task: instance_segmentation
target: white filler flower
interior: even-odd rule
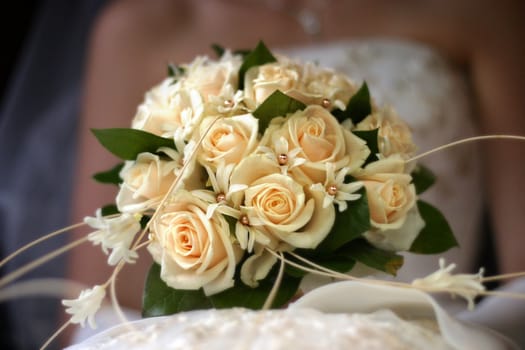
[[[97,285],[91,289],[87,289],[82,291],[77,299],[67,300],[62,300],[62,304],[67,307],[65,311],[72,316],[69,322],[76,324],[80,324],[83,328],[87,319],[89,325],[92,329],[96,329],[95,316],[96,312],[98,311],[105,296],[105,288]]]
[[[486,289],[481,282],[482,276],[484,271],[481,268],[478,274],[460,274],[454,275],[450,273],[455,269],[456,265],[452,264],[445,266],[445,258],[440,258],[439,262],[440,268],[435,272],[422,279],[417,279],[412,282],[413,286],[433,289],[437,289],[445,291],[449,291],[453,294],[459,295],[468,301],[468,307],[471,311],[474,307],[474,298]]]
[[[139,220],[137,216],[130,214],[124,214],[111,218],[106,218],[102,216],[100,208],[96,213],[96,217],[86,217],[84,220],[89,226],[98,230],[88,235],[88,239],[95,245],[101,245],[104,252],[108,255],[108,248],[112,251],[108,258],[108,264],[113,266],[122,260],[128,263],[133,263],[138,256],[136,252],[130,249],[131,245],[136,234],[141,228]]]

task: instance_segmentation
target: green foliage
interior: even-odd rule
[[[167,69],[167,73],[168,77],[172,77],[171,78],[175,77],[176,73],[176,69],[178,68],[172,64],[168,64]]]
[[[172,314],[185,311],[214,308],[222,308],[243,307],[253,309],[261,309],[274,284],[278,269],[278,265],[274,267],[267,278],[261,282],[257,288],[252,288],[243,284],[241,281],[237,280],[234,286],[220,293],[210,296],[206,296],[202,290],[177,290],[170,287],[160,278],[160,266],[154,263],[149,272],[146,283],[143,299],[143,308],[142,313],[144,317],[151,317]],[[272,307],[277,309],[288,303],[298,290],[300,279],[289,275],[285,274]]]
[[[140,220],[141,229],[145,229],[149,222],[151,218],[151,216],[145,215],[143,215]]]
[[[447,221],[441,212],[431,205],[423,201],[419,200],[417,204],[421,217],[425,222],[425,226],[414,241],[409,251],[414,253],[425,254],[435,254],[444,252],[453,247],[459,246]]]
[[[306,107],[306,105],[295,99],[290,97],[278,90],[276,90],[252,113],[259,121],[259,132],[263,134],[273,118],[281,116],[285,116],[289,113],[293,113]]]
[[[345,273],[351,270],[355,264],[355,260],[347,255],[337,253],[323,254],[317,254],[315,250],[298,249],[294,252],[304,258],[316,264],[337,272]],[[286,269],[287,274],[296,277],[303,278],[306,272],[294,266],[288,265]],[[292,261],[302,266],[311,267],[290,255],[286,255],[287,260]]]
[[[367,197],[365,188],[363,187],[358,192],[362,196],[357,200],[347,202],[348,206],[346,210],[342,212],[337,212],[334,224],[329,234],[317,248],[318,251],[323,253],[336,251],[339,248],[349,242],[359,237],[368,230],[370,229],[370,216]]]
[[[226,51],[223,46],[215,43],[211,45],[211,47],[214,52],[217,56],[217,57],[221,58],[225,52]]]
[[[365,161],[363,167],[374,161],[378,160],[377,154],[379,153],[378,138],[379,129],[375,129],[373,130],[367,130],[363,131],[357,130],[353,131],[353,134],[357,136],[367,142],[367,146],[370,150],[370,154]]]
[[[260,282],[258,288],[252,288],[244,284],[240,281],[236,281],[235,286],[220,293],[211,296],[210,299],[214,307],[219,308],[244,307],[255,310],[262,308],[274,284],[278,270],[278,263],[272,270],[267,278]],[[280,308],[289,302],[296,293],[301,279],[290,275],[284,274],[283,278],[275,299],[271,308]]]
[[[101,172],[99,172],[93,175],[93,179],[97,181],[98,182],[106,184],[113,184],[117,185],[121,183],[122,179],[120,178],[119,174],[124,165],[124,163],[119,163],[111,169],[107,171]]]
[[[426,167],[419,163],[415,168],[411,174],[413,184],[415,185],[416,191],[418,195],[424,192],[434,184],[436,180],[435,176],[430,169]]]
[[[109,151],[121,159],[126,160],[135,160],[138,154],[145,152],[156,153],[160,147],[166,147],[176,149],[175,145],[173,140],[161,137],[141,130],[125,128],[111,128],[109,129],[92,129],[92,131],[100,143]]]
[[[184,69],[181,67],[177,66],[173,64],[168,64],[167,69],[167,71],[168,77],[173,78],[175,78],[179,76],[184,73]]]
[[[394,252],[387,251],[373,247],[373,246],[363,239],[357,239],[344,246],[337,251],[340,254],[346,255],[367,266],[390,274],[395,276],[400,267],[403,265],[403,256],[399,255]]]
[[[143,304],[142,317],[153,317],[173,314],[178,312],[212,308],[213,306],[210,301],[201,290],[176,290],[169,287],[160,278],[160,266],[157,264],[153,264],[147,276],[146,285],[143,295]]]
[[[119,214],[119,211],[116,205],[114,204],[109,204],[101,208],[101,214],[103,217],[112,215],[117,214]]]
[[[246,73],[250,68],[277,61],[271,52],[265,45],[261,40],[254,50],[247,54],[244,58],[244,60],[239,70],[239,88],[240,90],[244,89],[244,77]]]
[[[369,115],[370,115],[372,110],[369,90],[365,81],[360,88],[350,99],[345,110],[346,111],[337,110],[333,112],[334,116],[341,122],[347,119],[351,119],[354,124],[356,125]]]

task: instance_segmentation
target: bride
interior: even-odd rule
[[[113,201],[116,193],[91,181],[91,174],[111,167],[116,162],[98,145],[89,128],[123,127],[128,126],[145,92],[164,77],[166,63],[188,62],[196,55],[205,53],[211,42],[232,48],[250,48],[261,38],[273,50],[333,67],[346,73],[356,81],[366,80],[379,103],[392,105],[413,129],[420,152],[475,134],[525,134],[525,100],[519,97],[525,89],[524,53],[518,34],[524,26],[519,22],[520,4],[510,4],[506,7],[495,8],[488,2],[426,1],[395,3],[389,1],[297,0],[290,1],[268,0],[145,1],[122,0],[111,3],[99,18],[92,37],[80,128],[77,179],[73,210],[75,223],[98,208]],[[447,261],[457,263],[459,272],[475,272],[480,265],[496,263],[499,273],[525,270],[522,228],[525,186],[525,166],[522,145],[506,141],[490,141],[484,144],[464,145],[423,159],[437,175],[438,183],[429,194],[429,200],[445,213],[461,245],[447,253]],[[69,265],[70,277],[90,285],[98,283],[110,273],[104,259],[97,250],[84,247],[72,254]],[[139,265],[126,268],[119,277],[119,301],[127,307],[139,307],[143,279],[150,264],[143,253]],[[406,280],[424,276],[437,269],[438,256],[407,256],[399,278]],[[489,210],[493,226],[493,261],[480,260],[479,252],[484,243],[482,220],[485,207]],[[480,307],[478,322],[487,324],[503,332],[511,330],[512,325],[490,323],[497,315],[487,320]]]

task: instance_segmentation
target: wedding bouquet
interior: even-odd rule
[[[86,218],[86,222],[96,230],[88,238],[107,252],[109,265],[132,263],[138,258],[137,250],[145,245],[155,262],[149,273],[144,293],[143,316],[156,316],[194,309],[242,306],[255,309],[284,306],[297,294],[301,280],[310,268],[348,274],[357,263],[394,275],[404,262],[400,251],[428,254],[443,252],[457,244],[448,224],[437,209],[419,199],[419,195],[433,184],[434,178],[429,170],[411,160],[416,150],[409,127],[392,108],[376,105],[365,82],[359,87],[346,76],[312,63],[303,63],[270,52],[262,42],[257,47],[250,51],[231,52],[215,46],[220,58],[197,57],[191,64],[169,67],[169,76],[148,92],[129,128],[92,130],[99,141],[124,162],[112,169],[95,175],[95,180],[120,186],[115,204],[99,209],[95,217]],[[99,286],[85,293],[103,298],[105,290]],[[74,316],[78,300],[64,302]],[[77,318],[83,321],[92,314],[85,313]]]

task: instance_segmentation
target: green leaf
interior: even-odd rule
[[[252,113],[259,121],[259,132],[263,134],[273,118],[280,116],[285,116],[289,113],[293,113],[297,111],[306,108],[305,104],[293,98],[288,96],[277,89]]]
[[[424,192],[434,184],[436,180],[435,176],[430,169],[426,167],[421,164],[417,164],[415,168],[411,174],[412,178],[412,181],[415,186],[417,195]]]
[[[311,262],[334,271],[345,273],[351,270],[355,264],[355,260],[348,256],[343,254],[337,254],[333,252],[326,254],[326,252],[319,252],[315,249],[296,249],[294,253]],[[287,274],[294,277],[301,278],[305,276],[308,273],[297,267],[291,265],[287,265],[285,270]],[[286,259],[299,265],[307,267],[311,267],[288,253]]]
[[[367,197],[365,188],[363,187],[358,192],[362,196],[357,200],[347,202],[348,206],[346,210],[342,212],[337,211],[335,221],[331,231],[328,235],[318,247],[317,250],[321,252],[332,252],[349,242],[357,238],[370,229],[370,216]]]
[[[210,301],[205,295],[202,290],[176,290],[168,286],[160,277],[160,266],[157,264],[153,264],[148,274],[143,296],[142,317],[151,317],[168,315],[184,311],[188,311],[202,309],[208,309],[213,307]]]
[[[233,287],[222,292],[208,297],[204,293],[202,289],[196,290],[177,290],[170,287],[160,278],[160,266],[154,263],[148,274],[143,299],[143,308],[142,313],[143,317],[150,317],[168,315],[184,311],[215,308],[245,307],[251,309],[261,309],[274,284],[277,273],[277,266],[273,269],[265,280],[261,281],[259,287],[255,288],[248,287],[238,280]],[[289,302],[296,293],[301,279],[284,274],[282,281],[272,307],[277,308],[281,307]]]
[[[336,118],[341,122],[349,118],[351,119],[354,124],[358,124],[360,122],[369,115],[370,115],[372,110],[371,106],[369,89],[365,81],[360,88],[350,99],[345,110],[346,111],[337,110],[333,113]]]
[[[258,66],[277,61],[271,52],[265,45],[261,40],[254,50],[245,56],[244,60],[239,70],[239,90],[244,89],[244,77],[246,73],[249,69],[253,67]]]
[[[338,254],[346,254],[357,261],[375,269],[388,273],[395,276],[400,267],[403,265],[403,256],[392,252],[376,248],[371,245],[364,239],[357,239],[346,245],[337,251]]]
[[[107,171],[101,172],[99,172],[93,175],[94,180],[101,183],[110,184],[114,184],[119,185],[122,181],[122,180],[119,175],[122,168],[123,168],[124,164],[125,163],[120,163],[111,169]]]
[[[184,74],[185,69],[183,67],[177,66],[173,64],[168,64],[167,69],[168,77],[173,78],[179,77],[180,75]]]
[[[378,135],[379,129],[372,130],[356,130],[352,133],[357,136],[363,140],[366,141],[367,145],[370,150],[370,154],[365,161],[363,167],[374,161],[378,160],[377,154],[379,153],[378,139]]]
[[[211,47],[214,52],[219,58],[222,57],[226,50],[220,45],[215,43],[211,45]]]
[[[285,267],[285,273],[290,276],[297,278],[301,278],[305,276],[308,273],[294,266],[292,266],[287,264]],[[292,257],[288,257],[288,259],[293,260],[295,259]],[[301,264],[303,263],[298,262]]]
[[[423,201],[419,200],[417,204],[421,217],[425,222],[425,226],[413,243],[409,251],[414,253],[425,254],[435,254],[444,252],[453,247],[458,246],[458,243],[447,221],[441,212],[431,205]]]
[[[252,288],[237,280],[233,287],[217,294],[209,296],[215,308],[220,308],[243,307],[256,310],[262,308],[274,284],[278,269],[276,265],[272,270],[267,278],[261,281],[257,288]],[[287,304],[291,300],[298,290],[301,279],[290,275],[284,274],[275,299],[271,308],[279,308]]]
[[[145,229],[147,225],[151,218],[151,216],[145,215],[144,214],[141,218],[140,222],[141,228],[141,229]]]
[[[371,109],[370,95],[368,87],[365,81],[359,89],[352,97],[349,102],[345,111],[354,124],[358,124],[360,122],[369,115],[371,114],[372,107]]]
[[[355,260],[348,256],[341,254],[334,254],[328,257],[324,257],[313,261],[317,264],[337,272],[345,273],[351,270],[355,264]]]
[[[101,214],[103,217],[112,215],[120,213],[116,205],[114,204],[109,204],[101,208]]]
[[[252,50],[246,49],[238,49],[233,51],[233,54],[242,56],[243,59],[252,52]]]
[[[172,78],[176,76],[177,67],[172,64],[168,64],[167,69],[167,73],[169,78],[170,77]]]
[[[160,147],[167,147],[176,149],[174,142],[172,139],[163,138],[158,136],[141,130],[125,128],[112,128],[110,129],[92,129],[92,131],[100,143],[113,154],[124,160],[135,160],[138,154],[145,152],[156,153]]]

